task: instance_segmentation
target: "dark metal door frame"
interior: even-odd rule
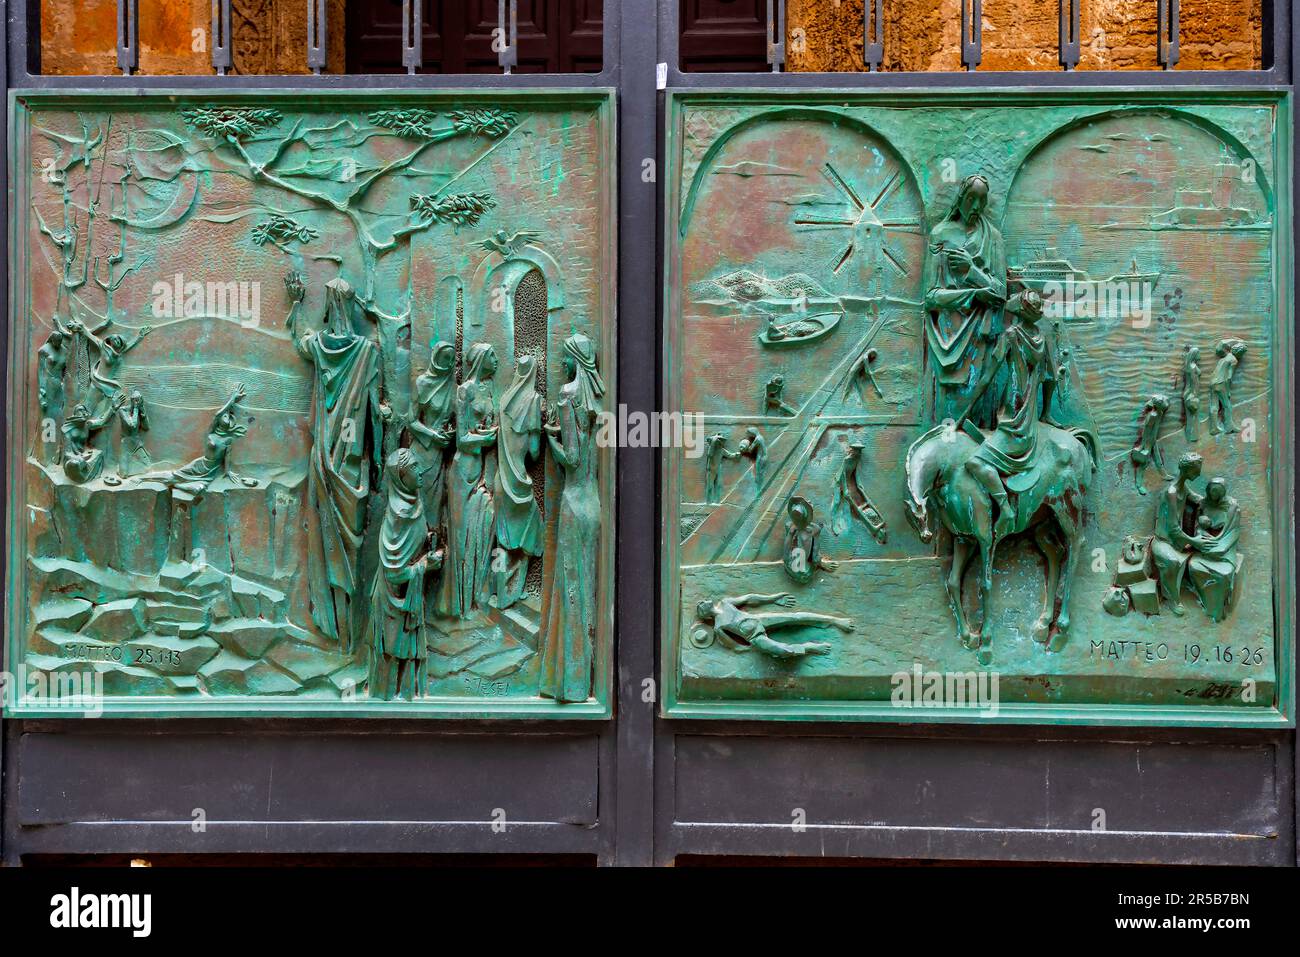
[[[657,463],[654,449],[622,449],[618,458],[617,508],[616,713],[606,724],[297,720],[192,720],[4,721],[1,738],[0,858],[10,865],[40,853],[588,853],[604,864],[667,863],[682,855],[712,854],[1296,864],[1295,736],[1294,732],[789,725],[670,721],[657,717],[658,555]],[[39,0],[0,0],[0,56],[9,88],[134,90],[151,88],[442,89],[472,84],[483,89],[614,87],[619,98],[619,400],[631,411],[657,408],[659,371],[644,358],[660,348],[660,185],[645,177],[647,159],[662,170],[660,89],[687,90],[704,87],[880,89],[1024,85],[1063,86],[1196,84],[1208,87],[1290,85],[1300,43],[1292,34],[1295,0],[1265,0],[1266,70],[1225,72],[858,74],[686,74],[678,68],[679,0],[607,0],[601,73],[592,75],[380,75],[276,77],[48,77],[29,74],[29,32]],[[311,793],[297,795],[297,815],[215,821],[196,834],[188,811],[206,790],[244,781],[269,805],[276,766],[401,775],[417,761],[445,791],[433,814],[416,797],[388,798],[375,787],[372,819],[321,818],[308,812]],[[1107,803],[1143,799],[1169,811],[1170,825],[1096,833],[1072,821],[1045,822],[1027,810],[1016,789],[1053,773],[1097,771]],[[549,817],[492,829],[477,781],[487,767],[521,793],[539,791]],[[956,763],[961,774],[992,776],[984,827],[947,826],[972,798],[943,773]],[[1268,786],[1244,815],[1223,804],[1226,784],[1250,771],[1268,773]],[[949,787],[927,796],[932,820],[906,814],[910,790],[933,780]],[[59,786],[92,796],[60,813],[47,792]],[[1273,836],[1246,840],[1230,829],[1244,821]],[[792,827],[791,809],[805,804],[809,827]],[[1189,828],[1189,801],[1211,826]],[[122,762],[134,762],[130,783],[120,774]],[[566,768],[581,781],[556,780]],[[1131,769],[1145,759],[1145,778]]]

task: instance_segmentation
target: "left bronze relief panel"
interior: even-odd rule
[[[13,97],[7,593],[7,709],[10,714],[254,714],[604,717],[610,712],[614,449],[598,441],[597,416],[615,405],[613,98],[603,91],[490,94],[452,91],[430,95],[229,95],[17,94]]]

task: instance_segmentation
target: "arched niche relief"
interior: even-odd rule
[[[903,155],[872,125],[834,110],[796,108],[773,110],[734,124],[721,132],[700,163],[682,213],[677,306],[684,334],[673,358],[682,371],[675,411],[699,413],[716,449],[736,449],[753,430],[761,438],[769,468],[741,468],[719,450],[717,469],[697,460],[683,466],[683,498],[690,512],[681,547],[686,565],[772,563],[781,559],[787,503],[797,494],[826,506],[835,495],[849,442],[869,445],[875,497],[892,509],[888,477],[901,467],[904,431],[914,422],[921,351],[920,299],[925,246],[924,205],[911,169]],[[913,558],[921,546],[901,535],[882,545],[862,523],[846,528],[840,552],[862,560]],[[901,505],[885,521],[903,525]],[[858,374],[866,362],[872,367],[870,382]]]
[[[1151,394],[1177,378],[1177,357],[1189,346],[1199,347],[1203,360],[1212,360],[1216,344],[1226,337],[1241,338],[1256,356],[1268,354],[1274,309],[1272,277],[1274,202],[1265,167],[1237,137],[1204,117],[1183,110],[1115,109],[1076,119],[1039,140],[1015,172],[1002,221],[1009,267],[1029,274],[1127,285],[1130,316],[1078,310],[1061,319],[1074,353],[1069,376],[1095,409],[1122,408],[1126,414],[1097,416],[1102,447],[1113,454],[1131,446],[1132,415]],[[1240,396],[1265,396],[1269,388],[1267,362],[1246,362],[1235,376]]]
[[[544,404],[563,379],[558,349],[570,331],[560,317],[565,304],[563,279],[558,263],[547,252],[529,243],[505,253],[493,252],[484,257],[463,287],[457,287],[461,297],[456,342],[459,363],[474,342],[488,342],[495,349],[501,365],[497,376],[497,393],[502,396],[514,381],[517,357],[531,354],[537,361],[537,388]],[[532,633],[536,630],[547,570],[541,558],[530,558],[525,572],[522,598],[508,612],[514,622]],[[528,468],[535,496],[544,517],[556,514],[561,480],[555,463],[547,456],[529,462]],[[555,530],[548,523],[548,542]]]
[[[548,346],[552,332],[550,321],[549,288],[542,270],[531,266],[519,277],[509,298],[513,331],[513,357],[532,356],[537,362],[536,390],[540,395],[545,409],[548,401]],[[534,498],[544,517],[553,514],[554,499],[559,487],[559,475],[554,463],[548,457],[540,456],[529,462],[528,471],[532,482]],[[524,604],[531,607],[540,600],[543,589],[543,560],[539,556],[529,559],[524,589]],[[501,378],[502,389],[513,380],[513,369],[507,368]],[[565,330],[557,329],[554,333],[563,335]]]
[[[465,287],[463,302],[463,340],[467,345],[479,341],[489,341],[497,351],[504,369],[509,370],[513,365],[515,342],[516,295],[521,282],[533,270],[538,271],[545,283],[548,337],[560,331],[558,314],[565,306],[564,285],[560,268],[553,257],[535,245],[524,245],[513,250],[506,256],[496,252],[490,253],[481,260]]]

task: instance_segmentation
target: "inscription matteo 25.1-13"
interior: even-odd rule
[[[1288,721],[1291,696],[1290,384],[1288,99],[1272,92],[1201,102],[1192,94],[1048,93],[778,96],[720,92],[671,97],[666,393],[670,409],[700,415],[708,435],[703,457],[666,456],[665,711],[690,716],[1276,724]]]
[[[19,713],[74,713],[79,705],[115,713],[335,713],[601,716],[609,713],[613,453],[594,442],[595,417],[613,402],[613,257],[611,104],[606,93],[549,96],[442,94],[375,98],[353,96],[224,98],[22,95],[16,103],[16,286],[11,334],[8,556],[10,708]]]

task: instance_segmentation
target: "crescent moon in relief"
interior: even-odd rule
[[[199,195],[198,183],[199,179],[198,171],[187,167],[178,174],[178,178],[188,178],[188,192],[184,183],[179,189],[169,205],[155,216],[145,219],[133,219],[123,216],[122,221],[132,228],[154,231],[166,228],[176,224],[189,217],[197,206]],[[186,172],[191,175],[185,177]]]

